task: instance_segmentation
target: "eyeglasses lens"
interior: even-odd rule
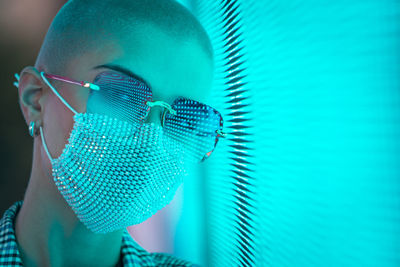
[[[174,115],[167,113],[165,117],[164,127],[167,133],[170,137],[180,141],[186,148],[190,157],[197,161],[200,161],[209,156],[214,149],[217,141],[218,140],[216,131],[222,129],[223,122],[221,114],[213,108],[209,106],[196,101],[183,98],[177,98],[171,107],[178,113]]]
[[[181,97],[175,100],[171,107],[176,111],[176,115],[166,112],[163,123],[164,131],[168,136],[182,144],[187,152],[189,157],[194,161],[201,161],[208,157],[214,149],[218,140],[217,130],[222,130],[223,120],[219,112],[209,106],[199,102]],[[99,74],[94,80],[94,84],[100,86],[101,90],[91,90],[87,105],[87,112],[101,114],[120,119],[138,125],[144,122],[144,118],[147,116],[149,108],[146,103],[152,96],[151,89],[144,83],[132,77],[114,72],[107,71]]]
[[[145,102],[152,97],[152,93],[149,87],[144,83],[132,77],[114,72],[107,71],[99,74],[94,80],[94,84],[100,86],[101,90],[91,90],[90,93],[87,105],[87,112],[92,113],[96,113],[106,115],[136,124],[139,124],[143,122],[143,118],[147,115],[148,109]]]

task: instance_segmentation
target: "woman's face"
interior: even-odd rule
[[[86,52],[79,57],[70,60],[65,69],[65,73],[56,73],[76,80],[93,81],[98,74],[110,68],[98,67],[104,65],[118,66],[127,70],[142,78],[151,88],[154,100],[162,100],[171,104],[173,100],[180,96],[206,103],[210,91],[213,74],[213,62],[197,41],[186,38],[178,39],[169,35],[150,23],[132,26],[130,30],[123,33],[116,33],[96,43],[96,47]],[[67,142],[73,126],[73,113],[48,89],[47,93],[43,99],[42,108],[42,125],[47,145],[52,158],[57,158],[62,152]],[[50,81],[67,102],[77,111],[83,114],[86,110],[86,104],[89,94],[89,89],[65,83]],[[160,123],[162,109],[153,108],[147,118],[147,122]],[[49,161],[45,160],[45,168],[50,172],[51,166]],[[47,158],[42,146],[41,153],[42,159]]]

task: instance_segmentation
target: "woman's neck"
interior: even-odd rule
[[[28,187],[25,195],[23,204],[17,216],[15,223],[15,230],[16,236],[24,266],[115,266],[118,262],[120,255],[122,240],[123,230],[118,231],[108,234],[95,234],[88,229],[79,221],[58,190],[52,179],[51,175],[44,172],[41,164],[34,160],[32,171]]]

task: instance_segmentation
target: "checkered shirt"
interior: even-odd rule
[[[149,253],[139,246],[131,237],[127,231],[124,232],[121,250],[122,264],[129,267],[138,266],[194,266],[194,265],[186,261],[179,259],[167,254],[159,253]],[[11,206],[4,214],[3,218],[0,221],[0,266],[23,266],[15,236],[14,227],[14,221],[19,210],[22,205],[22,201],[20,201]]]

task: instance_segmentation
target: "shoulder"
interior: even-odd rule
[[[23,202],[17,202],[8,209],[4,214],[0,221],[0,266],[22,266],[22,261],[19,252],[14,230],[14,221],[17,214]]]
[[[123,265],[126,266],[180,266],[184,267],[189,266],[197,266],[185,260],[180,259],[168,254],[162,253],[150,253],[145,250],[138,245],[131,237],[127,231],[126,231],[123,238],[122,254],[123,260]]]
[[[158,266],[197,266],[192,263],[189,262],[164,253],[151,253],[152,256],[157,264],[155,265]]]
[[[189,266],[196,266],[189,262],[164,253],[149,253],[138,245],[131,237],[127,231],[125,231],[122,244],[121,253],[123,266],[145,266],[149,267],[154,266],[180,266],[184,267]],[[23,202],[17,202],[8,209],[0,220],[0,266],[23,266],[15,236],[14,225],[15,218]]]

